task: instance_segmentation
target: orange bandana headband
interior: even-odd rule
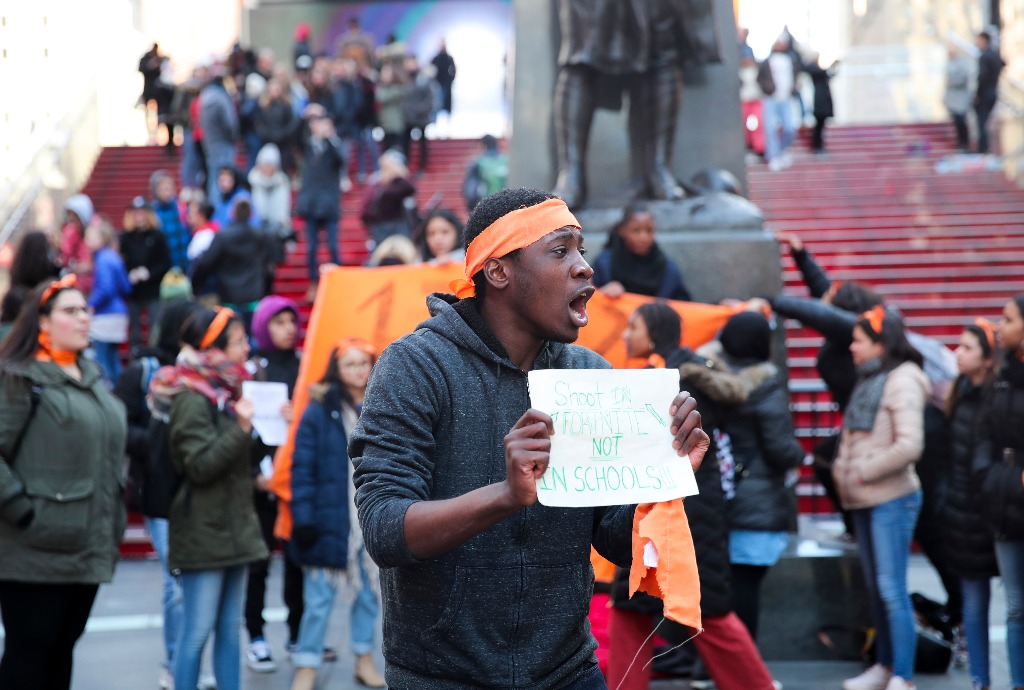
[[[974,325],[984,333],[990,351],[994,352],[996,348],[996,338],[994,324],[987,319],[978,317],[974,322]]]
[[[335,347],[338,353],[343,353],[351,349],[355,349],[365,353],[375,360],[377,356],[377,354],[372,344],[363,339],[355,337],[347,337],[340,340]]]
[[[484,230],[470,243],[467,250],[465,270],[466,278],[451,281],[449,287],[460,299],[475,296],[476,292],[472,276],[481,270],[488,259],[502,257],[518,249],[525,248],[553,231],[569,226],[581,229],[578,221],[561,199],[553,198],[536,205],[515,210],[498,219]]]
[[[881,305],[877,305],[872,309],[861,314],[860,319],[866,320],[876,334],[881,335],[883,330],[884,319],[886,315],[886,309]]]
[[[77,283],[77,278],[75,274],[68,274],[59,280],[50,282],[42,294],[40,301],[40,306],[44,305],[58,292],[65,289],[76,287]]]
[[[200,343],[200,350],[206,350],[218,339],[223,332],[231,318],[235,317],[235,312],[229,308],[224,307],[217,309],[217,313],[204,335]]]

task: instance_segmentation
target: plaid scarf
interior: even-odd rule
[[[234,417],[234,404],[241,398],[242,382],[251,378],[244,366],[228,360],[224,352],[219,349],[200,351],[185,346],[179,355],[176,365],[163,367],[154,374],[147,397],[147,404],[153,417],[168,423],[174,397],[185,390],[190,390],[204,396],[220,410],[224,410]]]

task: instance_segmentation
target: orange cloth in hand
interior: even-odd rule
[[[700,585],[693,541],[681,498],[664,502],[637,505],[634,517],[632,536],[632,551],[633,557],[629,578],[629,593],[631,597],[638,590],[659,598],[663,601],[663,613],[666,618],[695,629],[701,630],[700,599]],[[644,564],[644,548],[647,542],[653,542],[658,554],[658,567],[650,568]]]

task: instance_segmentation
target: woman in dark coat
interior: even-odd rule
[[[340,578],[347,576],[357,590],[352,606],[350,636],[355,662],[355,679],[361,685],[373,688],[384,688],[386,683],[372,661],[373,639],[380,608],[378,574],[364,547],[355,511],[351,464],[347,452],[347,440],[357,420],[376,354],[369,342],[347,337],[332,350],[324,377],[310,389],[310,403],[303,415],[296,437],[291,474],[291,507],[293,526],[289,548],[293,558],[303,569],[304,606],[296,652],[291,656],[297,672],[291,690],[312,690],[322,655],[327,627]]]
[[[272,78],[267,84],[267,88],[259,102],[259,109],[255,116],[255,130],[261,141],[275,144],[281,152],[281,169],[289,173],[295,168],[294,148],[297,142],[301,122],[294,112],[286,85],[276,78]]]
[[[700,580],[703,633],[693,640],[719,690],[767,690],[772,687],[771,678],[747,629],[733,611],[725,505],[717,462],[705,462],[695,473],[699,494],[686,498],[684,506],[694,543]],[[713,432],[730,407],[743,403],[747,394],[740,379],[680,345],[682,323],[677,313],[663,302],[640,306],[631,316],[624,336],[629,357],[647,357],[652,368],[677,368],[680,373],[680,389],[689,391],[697,400],[704,426],[712,438],[711,459],[722,450],[715,445]],[[608,680],[611,686],[629,690],[649,687],[649,673],[645,665],[651,658],[651,646],[644,644],[642,658],[632,662],[635,651],[652,630],[652,616],[661,618],[661,601],[643,593],[628,597],[628,570],[618,568],[612,586],[611,598],[613,606],[609,622],[610,647]],[[657,631],[674,645],[689,639],[694,633],[671,621],[662,619]]]
[[[812,150],[816,153],[824,153],[823,134],[827,119],[834,116],[833,104],[829,81],[836,74],[838,62],[834,62],[827,68],[820,67],[818,63],[818,56],[814,55],[812,60],[807,61],[801,68],[810,76],[814,89],[813,113],[815,122],[812,134]]]
[[[777,368],[770,361],[771,330],[767,319],[759,312],[742,312],[729,319],[716,342],[711,343],[700,351],[742,378],[749,397],[725,422],[722,429],[729,435],[734,465],[724,465],[722,473],[730,532],[730,554],[737,612],[756,641],[761,583],[769,568],[779,560],[788,542],[787,532],[795,522],[796,506],[787,484],[787,475],[802,463],[804,454],[793,429],[787,392]]]
[[[949,488],[942,515],[948,563],[960,580],[963,602],[963,625],[969,653],[969,670],[974,687],[990,687],[989,643],[989,619],[990,579],[998,575],[993,538],[984,518],[982,500],[971,470],[974,452],[981,423],[982,401],[990,395],[995,351],[995,334],[992,324],[980,320],[964,329],[956,353],[960,375],[956,381],[949,401],[947,418],[948,446],[951,455]]]
[[[983,406],[981,427],[973,465],[988,526],[995,537],[995,553],[1005,588],[1007,613],[1007,641],[1011,687],[1024,689],[1024,423],[1024,315],[1024,295],[1019,295],[1006,304],[997,331],[1000,344],[1006,351],[1006,359],[993,387],[993,393]]]
[[[646,205],[637,203],[627,206],[619,223],[611,230],[605,247],[592,264],[594,270],[593,283],[607,296],[615,298],[626,292],[669,299],[690,300],[691,296],[684,282],[678,265],[664,254],[655,241],[655,225],[653,215]]]
[[[327,236],[328,250],[333,264],[341,264],[338,245],[338,229],[341,197],[340,188],[341,173],[345,165],[344,145],[336,135],[333,123],[328,117],[319,115],[309,118],[310,134],[304,145],[305,166],[296,205],[296,214],[304,219],[307,233],[307,265],[309,282],[315,286],[319,275],[317,257],[319,230],[323,226]]]

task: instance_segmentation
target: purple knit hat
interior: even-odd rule
[[[298,319],[299,309],[294,301],[278,295],[269,295],[260,301],[253,315],[251,326],[251,334],[259,350],[268,351],[275,349],[268,328],[268,324],[271,319],[282,311],[292,311]]]

